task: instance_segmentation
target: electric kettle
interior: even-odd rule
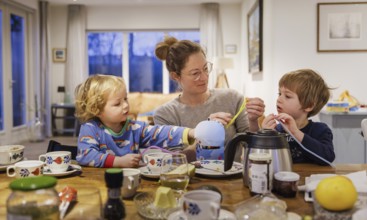
[[[287,134],[277,132],[276,130],[269,129],[265,129],[255,133],[240,133],[236,134],[232,140],[230,140],[226,146],[224,154],[224,171],[229,170],[232,166],[237,146],[239,144],[243,141],[248,145],[243,145],[244,149],[244,158],[243,179],[244,185],[248,186],[249,180],[249,155],[253,153],[267,153],[271,155],[271,161],[269,169],[270,175],[273,176],[276,172],[283,171],[292,171],[292,160],[286,136]]]

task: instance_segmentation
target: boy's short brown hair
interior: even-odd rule
[[[314,116],[319,113],[319,112],[328,101],[330,97],[330,88],[326,84],[323,79],[319,74],[314,71],[310,69],[301,69],[299,70],[293,71],[285,74],[279,81],[279,88],[284,87],[294,92],[298,95],[299,101],[303,109],[309,108],[310,106],[314,108],[308,113],[308,117]]]

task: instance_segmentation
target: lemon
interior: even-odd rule
[[[341,211],[351,209],[354,205],[357,200],[358,194],[354,185],[352,181],[348,178],[344,176],[337,175],[337,176],[328,177],[320,181],[315,190],[315,198],[320,205],[324,208],[333,211]]]

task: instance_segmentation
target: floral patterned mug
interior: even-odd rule
[[[15,163],[14,165],[10,166],[7,167],[7,175],[10,177],[22,178],[27,177],[35,176],[39,176],[43,175],[43,168],[44,164],[42,161],[36,160],[26,160],[28,161],[23,161]]]
[[[71,163],[71,152],[67,151],[52,151],[54,152],[49,152],[45,154],[43,154],[39,156],[39,160],[45,162],[46,165],[49,170],[53,173],[61,173],[67,171],[68,168]]]
[[[221,195],[217,192],[209,190],[194,190],[184,194],[182,198],[181,209],[187,218],[188,220],[211,219],[218,219],[219,217],[220,207]]]

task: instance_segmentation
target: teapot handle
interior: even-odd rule
[[[236,151],[236,147],[239,142],[243,141],[247,143],[248,145],[248,142],[252,133],[239,133],[235,135],[227,144],[224,151],[224,171],[226,171],[230,169],[232,167]]]

